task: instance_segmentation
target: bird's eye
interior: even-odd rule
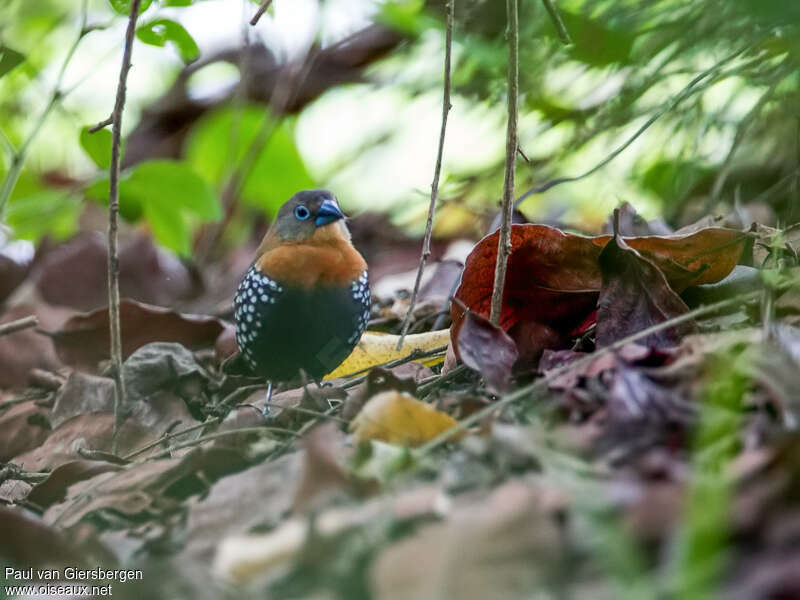
[[[301,220],[305,220],[309,218],[310,214],[309,210],[304,205],[300,205],[295,208],[295,215],[297,219]]]

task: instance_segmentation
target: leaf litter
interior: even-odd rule
[[[349,362],[322,385],[300,380],[276,389],[265,416],[264,382],[222,369],[221,360],[230,356],[229,323],[215,312],[220,292],[214,289],[203,310],[202,288],[185,272],[168,299],[153,282],[179,273],[177,264],[165,263],[170,272],[138,273],[145,300],[164,305],[186,296],[197,315],[126,299],[122,307],[127,399],[116,455],[112,454],[114,388],[106,370],[108,327],[103,307],[89,314],[60,313],[43,328],[0,337],[0,350],[11,356],[30,339],[42,353],[13,362],[0,399],[0,527],[3,558],[15,564],[85,564],[147,569],[164,577],[164,587],[121,586],[121,596],[176,597],[213,596],[226,586],[240,597],[423,598],[528,598],[535,589],[548,596],[619,597],[627,561],[642,561],[641,581],[656,594],[675,589],[671,548],[686,552],[706,534],[723,540],[725,550],[718,586],[732,597],[766,597],[795,589],[797,561],[797,429],[800,416],[800,321],[796,229],[699,227],[677,235],[624,206],[609,222],[608,234],[591,238],[528,222],[515,225],[500,327],[487,322],[498,234],[480,240],[466,258],[451,308],[451,328],[432,330],[443,301],[455,287],[461,263],[442,262],[443,281],[429,280],[430,306],[418,314],[419,331],[395,350],[403,303],[387,297],[376,301],[377,326]],[[685,516],[698,512],[698,489],[730,498],[731,516],[711,532]],[[47,295],[22,295],[44,314],[52,308]],[[34,367],[54,375],[44,387],[29,385]],[[140,240],[132,241],[145,257],[155,252]],[[24,303],[2,317],[24,316]]]

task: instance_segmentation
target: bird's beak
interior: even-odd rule
[[[315,223],[317,227],[323,226],[333,222],[344,218],[345,217],[334,200],[324,200],[318,210]]]

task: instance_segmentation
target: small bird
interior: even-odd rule
[[[353,247],[344,216],[333,194],[325,189],[299,191],[283,205],[256,252],[256,258],[239,285],[235,298],[236,342],[245,361],[253,373],[268,380],[267,403],[271,395],[273,381],[287,381],[295,378],[302,372],[317,381],[341,364],[358,342],[367,325],[371,305],[367,265],[360,253]]]

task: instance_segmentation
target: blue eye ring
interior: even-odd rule
[[[294,213],[296,218],[302,221],[307,220],[310,216],[310,212],[307,207],[302,205],[298,205],[295,209]]]

